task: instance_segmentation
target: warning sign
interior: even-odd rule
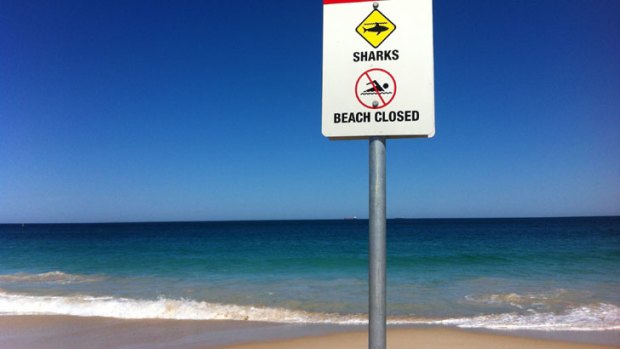
[[[391,103],[396,94],[396,82],[393,76],[387,71],[383,69],[375,68],[362,73],[357,80],[355,88],[355,92],[357,99],[364,107],[372,109],[380,109],[385,107]]]
[[[323,0],[324,10],[323,50],[322,133],[331,140],[363,139],[377,136],[391,138],[422,137],[432,137],[435,133],[433,34],[433,0]]]
[[[376,9],[371,12],[369,16],[364,19],[356,29],[357,33],[365,39],[369,44],[375,48],[377,48],[396,30],[396,26],[385,15]]]

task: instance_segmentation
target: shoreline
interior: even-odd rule
[[[21,315],[17,316],[0,316],[0,347],[16,349],[58,349],[72,347],[112,349],[118,348],[147,349],[189,349],[226,348],[231,349],[302,348],[346,348],[367,346],[366,325],[334,325],[288,324],[244,321],[188,320],[132,320],[111,318],[46,315]],[[391,349],[409,348],[414,344],[420,347],[431,347],[435,349],[460,347],[464,349],[505,348],[534,349],[538,348],[597,349],[620,347],[620,331],[555,332],[533,331],[503,331],[483,329],[464,329],[447,326],[399,326],[388,326],[388,341]]]

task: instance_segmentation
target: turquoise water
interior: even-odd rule
[[[367,309],[367,220],[344,221],[292,221],[55,225],[0,225],[0,314],[58,314],[129,318],[230,319],[302,323],[363,323]],[[388,313],[392,323],[421,323],[504,329],[565,330],[620,330],[620,217],[604,218],[437,220],[392,220],[388,222]]]

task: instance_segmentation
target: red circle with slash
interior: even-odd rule
[[[385,107],[392,102],[396,94],[397,87],[396,82],[392,74],[383,69],[378,68],[374,68],[363,72],[357,80],[355,87],[355,94],[358,101],[365,107],[371,109],[380,109]],[[377,102],[377,106],[373,106],[373,102]]]

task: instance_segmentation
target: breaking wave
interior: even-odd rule
[[[94,282],[99,282],[106,278],[102,276],[90,275],[81,275],[64,273],[59,271],[53,271],[44,273],[36,274],[19,273],[13,274],[0,275],[0,282],[32,282],[56,284],[74,284]]]
[[[526,293],[520,294],[514,293],[494,294],[472,295],[464,297],[467,303],[497,306],[508,306],[523,310],[529,310],[533,309],[539,312],[545,310],[549,310],[564,309],[577,306],[584,300],[591,296],[591,292],[585,291],[571,291],[560,289],[551,290],[546,292],[534,293]]]
[[[508,314],[496,314],[480,316],[470,318],[448,319],[434,322],[440,324],[457,326],[463,328],[484,328],[502,330],[532,330],[555,331],[587,331],[620,330],[620,308],[614,305],[601,303],[596,305],[576,307],[563,314],[545,313],[533,313],[526,315],[522,315],[514,313]]]
[[[169,299],[163,298],[152,300],[106,297],[80,296],[38,296],[6,293],[0,290],[0,315],[64,315],[90,317],[104,317],[130,319],[220,320],[256,321],[265,322],[319,324],[361,325],[367,323],[367,316],[362,314],[348,315],[310,312],[280,308],[220,304],[184,299]],[[429,319],[410,317],[389,318],[388,323],[393,324],[411,325],[418,324],[455,326],[465,328],[482,328],[506,330],[516,330],[520,329],[552,331],[587,331],[620,330],[620,308],[610,304],[596,304],[574,308],[563,314],[546,313],[516,314],[495,314],[472,317],[448,319]]]
[[[104,317],[128,319],[165,319],[188,320],[240,320],[289,323],[328,323],[361,324],[366,322],[366,318],[361,316],[342,316],[335,314],[314,313],[277,308],[259,307],[221,304],[182,299],[165,299],[149,300],[109,297],[75,296],[66,297],[60,296],[37,296],[14,294],[10,294],[0,291],[0,314],[7,315],[65,315],[91,317]]]

